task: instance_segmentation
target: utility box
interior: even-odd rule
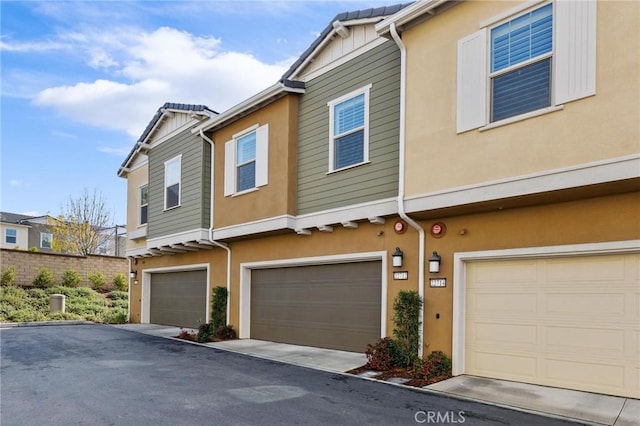
[[[52,294],[50,297],[50,310],[52,313],[56,312],[60,312],[64,313],[65,311],[65,295],[61,294]]]

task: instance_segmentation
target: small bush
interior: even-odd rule
[[[39,251],[37,247],[35,246],[33,246],[29,248],[29,251],[32,252],[37,252]]]
[[[108,324],[123,324],[127,323],[128,319],[127,311],[126,310],[118,309],[120,310],[113,311],[110,313],[104,316],[104,322]]]
[[[210,341],[212,336],[213,335],[215,330],[212,325],[212,323],[206,323],[200,325],[196,339],[197,342],[202,343]]]
[[[103,289],[106,284],[107,281],[105,275],[101,272],[97,272],[88,275],[88,278],[92,285],[92,288],[97,291]]]
[[[124,273],[119,273],[114,277],[113,282],[114,288],[119,291],[126,291],[128,288],[128,282],[126,277]]]
[[[229,324],[218,327],[215,331],[215,337],[218,339],[223,340],[227,340],[236,339],[237,337],[236,331],[234,329],[232,325]]]
[[[62,284],[63,286],[72,287],[76,287],[82,282],[82,278],[81,276],[77,271],[73,270],[67,270],[63,272],[62,277]]]
[[[179,335],[178,334],[177,338],[185,340],[194,341],[196,340],[196,334],[189,331],[181,328]]]
[[[438,380],[442,380],[451,377],[452,367],[451,360],[441,351],[434,351],[422,362],[422,370],[424,377],[429,380],[437,379]]]
[[[420,317],[420,313],[423,303],[422,299],[416,291],[400,291],[394,302],[394,320],[395,326],[394,331],[394,335],[401,348],[401,353],[399,358],[397,359],[399,366],[406,367],[413,365],[417,357],[419,345],[419,332],[421,324]]]
[[[388,337],[384,338],[380,339],[373,345],[369,344],[366,351],[367,361],[367,368],[378,371],[386,371],[398,365],[397,359],[400,353],[398,342]]]
[[[128,293],[124,291],[121,291],[115,290],[113,291],[112,291],[107,294],[107,298],[111,299],[112,300],[127,300],[128,298]]]
[[[15,267],[11,266],[8,266],[4,268],[3,267],[0,273],[0,285],[13,285],[17,279],[17,275]]]
[[[226,313],[226,309],[228,296],[228,290],[224,287],[215,287],[213,293],[213,298],[211,316],[211,320],[212,326],[214,331],[223,326],[227,323]]]
[[[49,287],[54,285],[55,281],[55,277],[52,271],[46,268],[39,268],[35,277],[32,282],[33,285],[37,287]]]

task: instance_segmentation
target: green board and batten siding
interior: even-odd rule
[[[306,82],[306,93],[300,98],[299,113],[298,183],[298,215],[398,196],[398,159],[400,92],[400,53],[395,43],[389,41],[326,73]],[[328,102],[362,87],[372,83],[370,94],[369,125],[369,164],[334,173],[328,174],[329,157],[329,111]]]
[[[155,147],[149,153],[149,183],[148,238],[156,238],[181,232],[209,227],[211,197],[210,190],[210,176],[211,170],[210,145],[188,129]],[[182,154],[181,165],[181,202],[179,207],[164,211],[164,162]]]

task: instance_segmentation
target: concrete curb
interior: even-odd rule
[[[0,328],[34,327],[39,326],[57,326],[76,325],[80,325],[97,324],[89,321],[79,320],[60,320],[58,321],[52,321],[30,322],[18,322],[4,323],[0,323]]]

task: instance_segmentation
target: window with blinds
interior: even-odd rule
[[[491,52],[491,121],[497,121],[514,116],[547,107],[552,104],[551,89],[553,42],[553,15],[552,3],[515,18],[492,29],[490,41]]]

